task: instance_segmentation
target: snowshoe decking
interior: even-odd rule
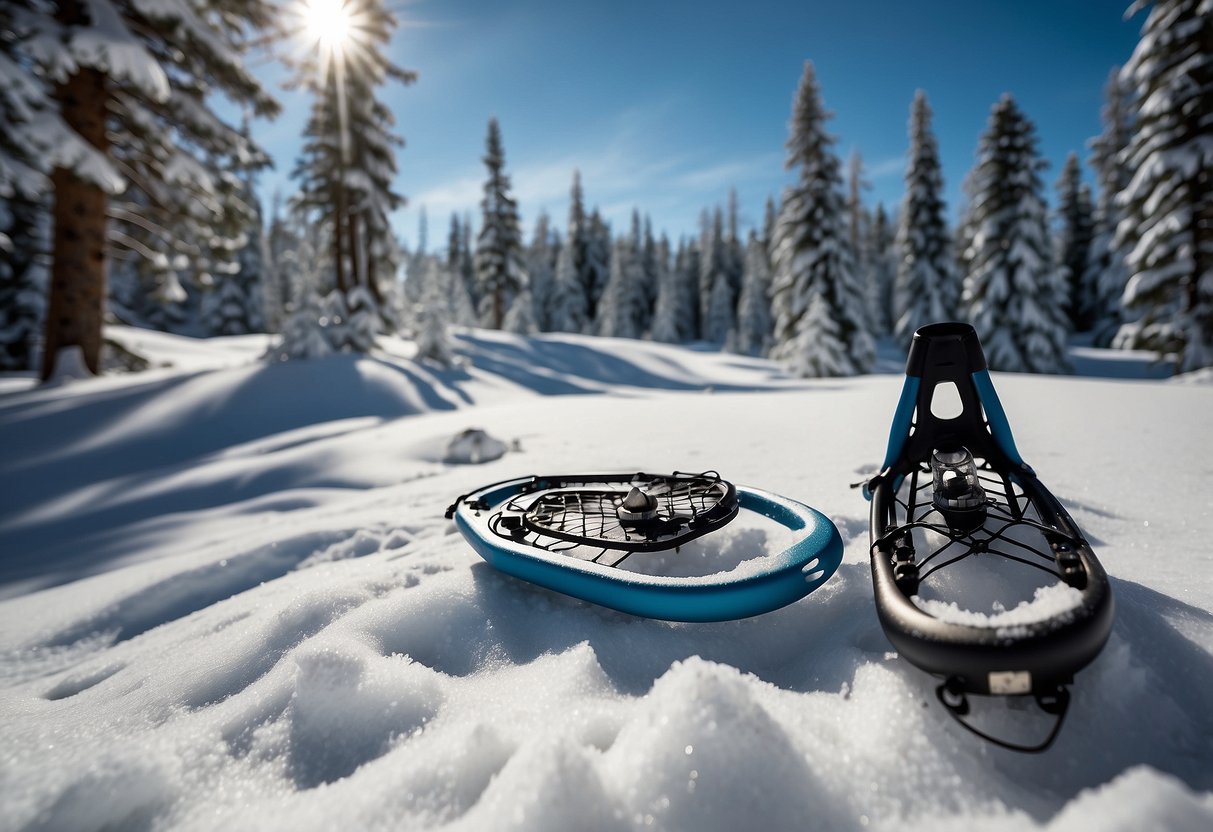
[[[825,516],[808,506],[761,490],[734,486],[713,472],[701,474],[633,474],[530,476],[490,485],[459,498],[446,513],[484,560],[503,572],[564,594],[635,615],[675,621],[704,622],[744,618],[777,609],[809,594],[834,574],[841,560],[843,545],[838,531]],[[667,552],[719,529],[745,511],[762,515],[798,535],[796,541],[780,554],[758,557],[716,574],[685,576],[647,574],[620,567],[628,558],[643,558],[646,553]]]
[[[1030,747],[1001,741],[960,720],[967,729],[1001,745],[1023,751],[1042,751],[1054,740],[1066,710],[1072,675],[1092,661],[1108,639],[1113,616],[1113,602],[1106,574],[1076,524],[1020,456],[990,376],[976,331],[965,323],[939,323],[917,330],[907,360],[906,376],[881,471],[864,486],[871,503],[871,565],[876,604],[882,627],[899,654],[922,669],[944,678],[936,696],[959,719],[969,713],[966,694],[1033,695],[1042,709],[1058,717],[1052,732],[1044,742]],[[1025,607],[1023,616],[985,617],[953,613],[960,608],[922,600],[923,589],[944,570],[972,558],[996,560],[1053,576],[1052,599]]]

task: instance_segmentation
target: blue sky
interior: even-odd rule
[[[1129,58],[1144,15],[1124,21],[1125,0],[1070,0],[999,2],[929,0],[848,4],[815,0],[795,2],[596,2],[580,0],[388,0],[403,21],[390,47],[393,60],[421,75],[416,85],[386,87],[381,94],[408,145],[399,154],[398,189],[410,202],[396,217],[396,227],[410,246],[416,245],[419,208],[427,207],[430,249],[443,245],[451,211],[478,213],[486,122],[494,114],[501,124],[507,162],[527,229],[542,208],[564,227],[572,169],[580,168],[588,204],[598,206],[618,230],[635,206],[652,216],[655,228],[676,236],[695,231],[701,208],[724,203],[731,185],[738,190],[743,227],[761,220],[763,202],[790,180],[782,165],[791,103],[806,58],[814,61],[841,158],[858,149],[868,169],[867,202],[894,205],[901,199],[909,108],[915,89],[925,89],[934,112],[951,214],[991,107],[1005,91],[1012,93],[1038,128],[1042,152],[1053,165],[1045,175],[1050,190],[1067,152],[1076,150],[1086,159],[1086,141],[1098,132],[1102,92],[1110,68]],[[277,168],[261,177],[263,195],[294,190],[289,178],[307,108],[306,95],[281,92],[286,111],[276,122],[254,124],[254,134],[274,156]]]

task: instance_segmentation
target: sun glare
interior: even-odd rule
[[[306,15],[309,34],[327,49],[335,51],[341,50],[349,35],[350,19],[345,0],[306,0]]]

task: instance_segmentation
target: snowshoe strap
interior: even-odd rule
[[[1016,743],[995,737],[979,729],[963,718],[971,712],[968,698],[959,680],[949,678],[936,688],[936,697],[960,726],[976,736],[999,747],[1021,753],[1042,753],[1052,745],[1059,733],[1068,710],[1070,699],[1068,689],[1063,685],[1057,685],[1054,689],[1035,693],[1035,700],[1041,711],[1055,717],[1054,725],[1042,742],[1033,745]]]

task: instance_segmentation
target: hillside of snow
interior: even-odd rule
[[[1076,351],[1081,377],[994,375],[1021,451],[1083,527],[1112,579],[1117,618],[1107,648],[1075,681],[1071,710],[1055,746],[1041,757],[1003,751],[964,732],[935,701],[936,680],[895,656],[875,617],[868,566],[868,503],[851,487],[881,459],[901,384],[900,356],[888,349],[878,376],[811,381],[786,378],[772,363],[704,350],[572,335],[525,338],[471,329],[458,337],[463,367],[444,371],[411,361],[412,344],[390,339],[376,356],[259,364],[265,338],[190,339],[118,328],[108,334],[153,359],[156,370],[36,389],[13,377],[0,390],[0,829],[638,829],[1207,830],[1213,827],[1213,513],[1210,379],[1154,380],[1144,357]],[[534,472],[704,470],[810,503],[833,519],[847,544],[842,568],[816,593],[776,612],[732,623],[683,624],[637,619],[495,573],[442,516],[455,497],[487,483]],[[500,459],[476,465],[444,461],[452,436],[479,427],[510,448]],[[1047,731],[1035,709],[997,700],[977,702],[987,727],[1010,734]],[[777,545],[764,529],[740,527],[703,539],[700,556],[709,559]]]

